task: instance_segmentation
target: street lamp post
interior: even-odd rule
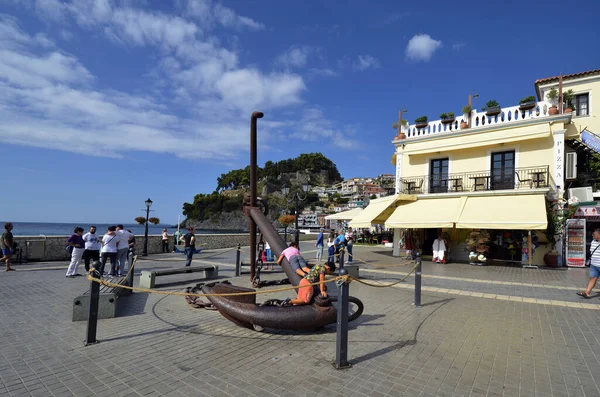
[[[150,208],[153,202],[149,197],[145,202],[146,206],[146,213],[145,232],[145,236],[143,252],[142,256],[147,256],[148,254],[148,249],[147,251],[148,245],[148,230],[149,216]]]
[[[296,244],[299,244],[299,240],[298,217],[298,202],[306,200],[307,196],[301,197],[297,190],[289,201],[294,201],[295,219],[295,240]],[[309,191],[310,187],[309,183],[302,183],[302,189],[305,194]],[[282,194],[287,195],[291,189],[285,185],[282,189]]]

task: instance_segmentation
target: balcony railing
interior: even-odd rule
[[[532,109],[522,110],[517,106],[502,108],[500,114],[492,116],[488,116],[485,111],[479,111],[473,110],[471,118],[471,129],[475,129],[493,125],[499,125],[513,123],[521,121],[545,117],[549,115],[548,110],[551,105],[547,102],[541,101],[536,103]],[[442,120],[431,121],[427,125],[417,128],[416,123],[402,128],[402,132],[406,134],[407,139],[422,136],[434,134],[445,134],[459,131],[461,122],[467,122],[465,115],[461,115],[451,122],[442,122]]]
[[[513,168],[507,168],[489,171],[435,175],[402,178],[398,181],[401,184],[400,191],[405,194],[426,194],[502,190],[528,189],[547,188],[554,186],[549,170],[549,166],[539,166],[541,167]]]

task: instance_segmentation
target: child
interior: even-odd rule
[[[289,247],[284,250],[279,257],[277,263],[280,267],[284,258],[286,258],[292,267],[295,273],[302,277],[303,277],[310,271],[304,258],[299,253],[298,246],[295,242],[291,242]]]
[[[336,268],[335,262],[327,262],[323,264],[318,264],[313,267],[305,277],[300,280],[297,298],[292,300],[286,299],[286,303],[294,305],[301,305],[310,304],[314,293],[314,288],[310,284],[321,282],[319,286],[322,297],[326,298],[327,296],[326,288],[324,283],[326,274],[332,274]]]

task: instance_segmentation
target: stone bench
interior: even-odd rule
[[[100,285],[100,290],[98,312],[98,319],[112,318],[116,316],[118,306],[121,301],[121,297],[131,294],[131,290],[119,287],[112,287]],[[84,294],[76,297],[73,303],[73,312],[72,321],[83,321],[88,320],[90,300],[90,290],[88,289]],[[104,280],[117,284],[125,284],[125,277],[108,277]]]
[[[163,276],[181,274],[199,272],[204,272],[204,278],[214,278],[218,277],[218,266],[208,265],[204,265],[200,266],[186,267],[160,270],[142,270],[139,284],[141,288],[154,288],[156,283],[155,284],[156,277]]]

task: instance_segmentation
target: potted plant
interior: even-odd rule
[[[552,250],[544,255],[544,263],[550,267],[557,267],[560,254],[555,249],[557,238],[562,236],[565,228],[566,220],[571,218],[575,212],[577,208],[576,206],[570,206],[565,208],[565,202],[563,199],[561,199],[546,203],[547,215],[547,228],[545,232],[548,242]]]
[[[563,93],[563,113],[569,113],[573,112],[574,108],[573,102],[574,98],[574,93],[572,89],[569,90]]]
[[[461,121],[460,126],[461,129],[465,129],[469,127],[469,124],[472,111],[472,106],[468,105],[465,105],[462,109],[462,111],[464,115],[464,121]]]
[[[491,100],[486,103],[486,107],[482,110],[486,111],[486,115],[489,116],[493,116],[497,115],[501,113],[501,108],[499,104],[496,100]]]
[[[536,97],[534,96],[527,96],[519,101],[519,110],[524,111],[532,109],[536,106]]]
[[[558,114],[558,110],[557,106],[558,100],[558,92],[556,88],[552,88],[546,95],[548,102],[550,102],[551,106],[548,110],[549,115],[554,115]]]
[[[407,135],[402,132],[402,128],[399,129],[398,127],[398,123],[397,121],[393,123],[392,127],[393,129],[398,130],[397,139],[405,139]],[[408,125],[408,121],[403,119],[401,121],[401,126],[403,127],[407,127]]]
[[[416,127],[419,128],[423,128],[427,126],[428,124],[428,117],[426,116],[421,116],[415,120]]]
[[[455,118],[455,116],[453,112],[449,112],[447,113],[443,113],[440,115],[441,121],[444,124],[448,124],[454,122]]]

